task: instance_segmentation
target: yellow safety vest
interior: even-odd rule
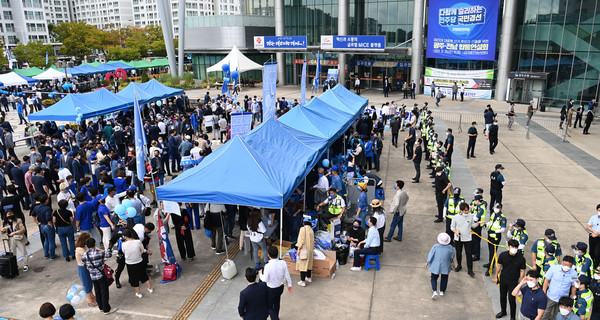
[[[548,270],[551,266],[559,264],[558,263],[558,259],[556,257],[552,257],[552,259],[548,260],[547,261],[545,257],[544,259],[541,266],[540,267],[540,285],[543,285],[543,283],[545,279],[545,275],[546,271],[544,271],[544,267],[547,266],[548,266]]]
[[[485,221],[486,211],[487,211],[485,203],[479,204],[477,204],[475,200],[472,200],[470,206],[474,206],[476,207],[475,209],[471,209],[470,212],[476,217],[479,211],[479,210],[483,210],[483,212],[481,216],[478,221]]]
[[[333,215],[339,215],[342,211],[344,207],[342,205],[343,198],[339,195],[336,195],[335,199],[333,199],[329,205],[329,212]]]
[[[577,314],[578,310],[576,303],[579,298],[581,298],[585,299],[586,303],[586,309],[585,318],[587,319],[589,318],[592,307],[593,301],[593,295],[590,289],[586,289],[586,291],[584,292],[578,297],[574,300],[574,304],[573,309],[574,313]]]
[[[505,217],[502,212],[501,212],[497,214],[495,212],[491,214],[490,220],[492,223],[488,230],[488,237],[490,238],[497,239],[498,235],[494,232],[501,229],[501,222],[502,218],[506,218]]]
[[[583,275],[585,275],[591,279],[592,279],[593,275],[593,261],[590,256],[587,252],[582,256],[576,257],[575,261],[576,269],[578,276],[581,275],[583,264],[586,258],[590,259],[591,264],[586,274]]]
[[[544,238],[540,238],[542,239],[538,239],[537,243],[536,252],[536,262],[535,260],[536,265],[541,266],[545,257],[545,250],[546,242]],[[555,250],[558,249],[558,242],[554,239],[550,244],[554,245]]]
[[[512,239],[516,240],[521,244],[520,239],[521,241],[521,235],[524,234],[528,236],[528,233],[526,229],[513,229],[513,232],[512,230],[511,235]],[[528,237],[527,240],[525,244],[526,245],[528,241]]]
[[[464,198],[460,197],[457,199],[454,197],[450,197],[452,198],[448,198],[448,205],[446,218],[452,219],[454,215],[460,213],[460,209],[459,206],[460,202],[464,202]],[[455,202],[455,200],[457,200],[459,200]]]

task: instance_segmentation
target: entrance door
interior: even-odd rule
[[[517,103],[523,103],[525,102],[524,97],[524,86],[525,80],[523,79],[511,79],[511,86],[510,91],[509,100],[513,101]]]

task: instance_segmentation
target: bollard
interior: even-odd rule
[[[527,126],[526,135],[526,139],[530,139],[530,126]]]
[[[567,131],[569,127],[567,122],[566,124],[565,122],[565,127],[563,131],[563,135],[561,141],[562,143],[563,141],[563,143],[567,141]]]
[[[461,128],[462,120],[462,114],[459,114],[458,132],[461,133],[462,133],[462,126]]]

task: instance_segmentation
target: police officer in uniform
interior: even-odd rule
[[[452,156],[454,145],[454,137],[452,133],[454,131],[450,128],[448,128],[446,133],[447,137],[444,144],[445,151],[446,149],[445,156],[448,160],[448,165],[451,166],[452,162]]]
[[[329,189],[329,197],[323,202],[317,205],[316,211],[319,211],[320,207],[323,206],[328,205],[328,212],[321,216],[322,225],[325,226],[329,224],[330,222],[343,216],[346,209],[345,201],[341,196],[337,194],[337,190],[333,187]]]
[[[487,210],[482,195],[476,194],[470,206],[471,213],[473,213],[475,222],[485,222],[486,214]],[[473,261],[480,261],[480,252],[481,234],[482,228],[481,224],[476,227],[471,229],[475,234],[472,239],[472,249]]]
[[[502,189],[506,183],[503,176],[500,172],[505,168],[501,164],[497,164],[494,171],[490,175],[491,182],[490,195],[490,208],[493,208],[496,203],[502,203]]]
[[[476,126],[476,122],[472,122],[472,127],[469,128],[467,132],[468,138],[469,136],[467,151],[467,160],[471,157],[476,158],[474,154],[475,147],[478,134]]]
[[[555,256],[555,248],[553,245],[549,244],[545,247],[544,253],[545,251],[544,257],[539,268],[540,272],[540,285],[543,285],[545,279],[545,275],[548,270],[549,270],[551,266],[559,264],[558,260]]]
[[[577,244],[571,246],[574,251],[575,255],[575,263],[574,265],[578,275],[584,275],[591,278],[593,274],[593,261],[587,251],[588,245],[582,242],[577,242]]]
[[[517,221],[509,226],[509,230],[507,236],[507,240],[514,239],[519,242],[519,248],[518,246],[519,253],[523,254],[523,250],[527,243],[529,238],[527,230],[525,228],[525,221],[522,219],[517,219]]]
[[[593,295],[592,312],[591,320],[600,320],[600,268],[596,268],[594,274],[593,279],[589,287]]]
[[[454,234],[450,227],[453,217],[461,212],[460,208],[460,204],[465,202],[464,198],[460,195],[462,190],[457,186],[453,191],[453,196],[447,198],[444,204],[444,220],[446,223],[446,232],[452,239],[454,236]]]
[[[437,218],[434,222],[436,223],[440,223],[444,221],[443,216],[444,206],[446,198],[448,194],[448,190],[452,187],[452,185],[448,178],[444,175],[443,168],[439,167],[436,170],[435,183],[434,181],[436,199],[438,211]]]
[[[557,263],[560,262],[560,256],[562,255],[562,251],[560,245],[557,241],[554,230],[552,229],[546,229],[543,238],[538,239],[533,245],[531,249],[532,257],[532,261],[535,262],[532,269],[540,271],[545,258],[545,248],[549,245],[553,247],[553,257],[557,258]]]
[[[496,251],[496,246],[499,245],[502,237],[502,233],[506,230],[507,219],[502,212],[502,204],[499,203],[494,206],[493,212],[491,214],[490,219],[487,223],[488,231],[488,241],[491,243],[488,243],[489,255],[489,262],[482,266],[487,269],[485,275],[490,277],[489,268],[493,258]]]
[[[579,317],[583,316],[582,320],[583,319],[590,319],[590,316],[592,309],[593,300],[594,296],[592,292],[588,287],[590,284],[591,278],[584,275],[580,275],[574,285],[577,287],[576,297],[574,302],[573,311]]]

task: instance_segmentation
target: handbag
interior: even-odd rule
[[[308,259],[308,250],[306,249],[301,249],[299,253],[298,257],[300,260],[304,260]],[[302,229],[305,234],[306,232],[306,231],[304,227]]]
[[[177,279],[177,264],[165,263],[163,271],[163,276],[162,280],[165,281],[173,281]]]
[[[95,268],[103,273],[107,280],[107,286],[111,287],[110,286],[114,282],[113,273],[114,275],[114,270],[109,266],[106,264],[104,264],[104,269],[100,269],[100,268],[95,266],[89,257],[89,252],[87,252],[86,255],[88,260],[92,266],[94,268]]]

